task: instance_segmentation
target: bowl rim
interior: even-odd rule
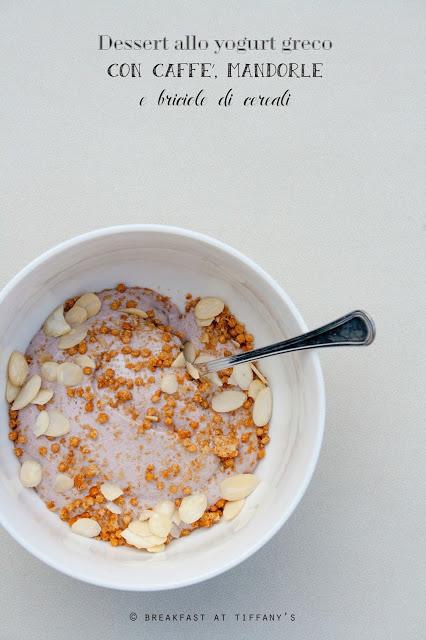
[[[86,576],[54,560],[35,546],[28,540],[23,540],[12,524],[5,520],[0,507],[0,523],[18,543],[34,556],[59,572],[92,585],[113,589],[136,592],[164,591],[184,587],[203,582],[226,572],[241,563],[257,551],[273,537],[290,517],[300,502],[311,480],[318,461],[323,439],[325,420],[325,384],[319,358],[315,352],[311,352],[306,356],[311,359],[317,387],[318,403],[317,429],[313,445],[313,452],[304,471],[304,477],[290,504],[277,521],[263,536],[250,546],[243,550],[227,563],[188,579],[179,580],[173,579],[169,585],[129,586]],[[231,255],[254,271],[271,286],[284,302],[303,332],[308,330],[306,323],[292,300],[277,282],[261,267],[253,260],[238,250],[218,239],[200,232],[166,224],[145,224],[133,223],[98,228],[64,240],[48,249],[32,260],[10,279],[0,291],[0,305],[4,299],[29,273],[54,256],[69,248],[89,241],[93,238],[132,232],[151,232],[172,234],[189,238],[209,245]]]

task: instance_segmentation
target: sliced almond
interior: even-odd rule
[[[123,492],[120,487],[111,483],[107,482],[100,485],[100,490],[102,494],[107,500],[112,501],[116,499],[123,494]]]
[[[48,412],[49,416],[49,425],[47,430],[45,433],[46,436],[58,437],[62,436],[66,434],[70,431],[70,425],[69,421],[65,415],[60,412],[56,410],[52,410]]]
[[[112,513],[116,514],[118,515],[122,513],[122,510],[120,506],[113,502],[109,501],[107,501],[104,505],[106,509]]]
[[[84,322],[88,319],[88,314],[87,310],[83,307],[78,305],[79,304],[74,304],[72,308],[67,311],[64,316],[66,321],[71,325],[76,324],[80,324]]]
[[[266,385],[268,383],[266,378],[265,377],[256,366],[252,363],[250,363],[250,365],[253,371],[258,378]]]
[[[43,331],[47,337],[59,337],[65,335],[71,331],[71,326],[67,322],[64,317],[64,305],[62,304],[55,309],[48,317],[43,326]]]
[[[85,293],[77,300],[75,304],[85,309],[89,318],[95,315],[100,311],[101,307],[101,301],[97,295],[93,293]]]
[[[229,385],[233,385],[238,386],[238,384],[233,371],[232,371],[231,375],[228,377],[227,384]]]
[[[241,389],[246,390],[250,387],[249,386],[253,379],[253,371],[249,363],[241,363],[233,366],[233,376],[237,384]]]
[[[91,518],[80,518],[75,521],[71,527],[72,531],[76,534],[85,537],[92,538],[98,536],[101,531],[101,527],[97,521]]]
[[[178,381],[176,375],[172,373],[165,373],[162,377],[161,382],[161,386],[160,384],[161,391],[167,394],[171,394],[175,393],[178,389]]]
[[[84,325],[77,325],[71,329],[69,333],[59,338],[58,343],[58,349],[67,349],[71,348],[75,346],[84,340],[87,334],[87,327]]]
[[[182,521],[186,524],[190,524],[200,519],[207,507],[207,499],[206,495],[200,493],[196,493],[183,498],[179,508],[179,515]]]
[[[128,529],[132,534],[137,536],[140,540],[139,544],[141,545],[141,548],[146,548],[157,544],[161,544],[165,542],[167,536],[158,536],[152,533],[148,521],[143,522],[136,520],[129,523]]]
[[[146,548],[144,545],[144,538],[136,534],[128,528],[121,531],[121,537],[130,545],[140,549]]]
[[[164,500],[157,503],[157,504],[154,508],[154,512],[162,514],[168,517],[168,518],[172,518],[172,517],[175,512],[176,507],[174,502],[170,500]]]
[[[42,477],[42,468],[39,462],[32,460],[27,460],[23,462],[20,471],[20,480],[24,487],[29,487],[29,488],[38,486],[40,484]]]
[[[260,379],[254,379],[250,384],[249,388],[248,389],[248,396],[252,398],[253,399],[255,399],[260,391],[265,388],[265,386]]]
[[[16,397],[12,406],[12,410],[19,410],[30,404],[37,395],[40,389],[41,385],[41,378],[39,375],[35,374],[26,382]]]
[[[186,361],[192,364],[195,360],[196,356],[196,351],[195,347],[191,341],[188,341],[184,343],[183,348],[183,354],[185,358]]]
[[[157,536],[153,535],[141,536],[135,533],[131,530],[129,524],[129,527],[121,532],[121,536],[125,539],[128,544],[135,547],[140,549],[144,549],[151,548],[159,544],[163,544],[165,542],[165,538],[161,538]]]
[[[186,369],[189,374],[192,378],[196,380],[200,378],[200,374],[198,370],[192,363],[188,362],[186,364]]]
[[[194,311],[195,315],[198,320],[204,320],[216,317],[218,315],[223,311],[225,305],[223,301],[216,297],[205,297],[200,300],[196,305]]]
[[[21,387],[24,383],[28,375],[29,368],[25,356],[20,352],[14,350],[10,356],[8,363],[8,376],[10,383],[16,387]]]
[[[143,318],[148,318],[148,314],[143,310],[136,308],[127,308],[122,310],[124,311],[124,312],[129,314],[132,315]]]
[[[90,357],[84,354],[85,355],[78,355],[74,357],[74,359],[75,363],[81,367],[82,369],[86,368],[90,368],[94,370],[96,367],[96,362]]]
[[[165,550],[165,544],[158,544],[147,548],[146,550],[151,553],[156,553],[161,552]]]
[[[144,521],[149,520],[153,512],[153,510],[147,509],[143,509],[138,519],[143,522]]]
[[[243,405],[247,398],[246,394],[242,391],[234,390],[226,390],[224,391],[218,392],[213,396],[212,401],[212,407],[214,411],[219,412],[228,412],[233,411],[239,408]]]
[[[151,533],[160,537],[168,536],[172,527],[172,520],[164,514],[154,512],[151,516],[148,522]]]
[[[252,493],[259,483],[259,479],[253,474],[237,474],[223,480],[220,484],[220,494],[223,499],[230,501],[242,500]]]
[[[8,379],[6,383],[6,399],[8,403],[12,403],[15,399],[20,391],[20,387],[16,386],[11,383],[9,379]]]
[[[217,372],[213,372],[206,375],[206,376],[215,386],[219,387],[223,386],[223,382],[222,380]]]
[[[173,362],[171,366],[175,368],[180,368],[185,367],[186,362],[184,354],[181,352],[180,352]]]
[[[223,382],[217,372],[213,372],[205,375],[205,377],[211,381],[215,386],[222,386]],[[210,361],[214,358],[210,355],[202,354],[198,356],[194,362],[194,365],[205,363]]]
[[[135,534],[141,537],[145,537],[151,535],[151,530],[149,526],[149,522],[147,521],[135,520],[129,523],[128,528]]]
[[[199,320],[201,319],[196,318],[196,322],[199,327],[203,327],[210,326],[214,319],[214,317],[203,320]]]
[[[266,425],[269,421],[271,417],[272,411],[272,395],[271,391],[269,387],[266,387],[260,391],[256,397],[253,407],[253,419],[254,423],[257,427],[261,427]]]
[[[39,405],[44,405],[49,402],[52,398],[54,394],[53,390],[49,389],[40,389],[40,390],[36,396],[32,401],[32,404]]]
[[[179,526],[181,523],[181,519],[179,514],[179,510],[176,508],[172,516],[172,521],[175,526]]]
[[[57,382],[67,387],[71,387],[79,385],[83,380],[83,372],[82,368],[78,365],[74,363],[68,362],[60,363],[57,370]]]
[[[231,502],[226,502],[223,511],[223,516],[224,520],[229,521],[235,518],[239,514],[243,507],[245,503],[245,499],[236,500]]]
[[[64,493],[74,487],[74,482],[73,478],[63,473],[57,473],[56,477],[53,485],[55,490],[60,493]]]
[[[34,425],[33,432],[35,437],[39,437],[44,434],[45,434],[48,428],[49,424],[49,416],[47,411],[43,410],[38,415]]]
[[[50,382],[56,381],[57,375],[57,371],[59,364],[53,361],[45,361],[41,366],[41,376],[46,380]]]

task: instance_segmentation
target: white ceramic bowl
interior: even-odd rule
[[[34,555],[60,571],[90,583],[118,589],[141,591],[170,589],[202,581],[225,571],[247,558],[269,540],[285,522],[300,500],[311,478],[320,450],[323,432],[325,402],[322,375],[317,356],[308,351],[261,361],[272,388],[274,404],[268,449],[256,472],[263,480],[238,517],[230,523],[222,522],[210,529],[198,531],[171,544],[163,554],[148,554],[125,548],[115,549],[105,543],[76,536],[55,514],[50,513],[34,491],[23,488],[18,479],[19,465],[8,439],[6,400],[1,401],[0,460],[0,521],[13,537]],[[0,395],[4,397],[7,360],[12,349],[24,350],[51,310],[66,298],[82,291],[98,291],[120,282],[151,287],[183,304],[185,293],[221,296],[247,325],[260,346],[303,332],[306,326],[295,306],[273,279],[248,258],[221,242],[191,231],[161,225],[127,225],[97,230],[67,241],[46,252],[21,271],[0,293]]]

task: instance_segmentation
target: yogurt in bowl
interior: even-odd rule
[[[128,225],[95,231],[62,244],[38,258],[13,279],[1,294],[2,354],[0,377],[6,382],[11,352],[26,352],[30,369],[13,399],[8,388],[12,409],[11,435],[2,430],[0,519],[12,535],[36,556],[69,575],[103,586],[140,591],[173,588],[204,580],[237,564],[267,541],[296,507],[311,477],[320,448],[324,415],[324,393],[321,373],[315,353],[299,353],[262,362],[262,371],[225,371],[212,380],[197,380],[196,361],[252,347],[254,338],[259,346],[306,330],[296,309],[276,283],[249,259],[216,240],[180,229],[153,225]],[[262,394],[274,397],[273,418],[254,418],[253,406]],[[32,380],[34,396],[22,406],[22,393]],[[5,400],[2,410],[5,425],[9,408]]]

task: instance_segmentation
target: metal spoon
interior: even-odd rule
[[[365,346],[371,344],[375,337],[375,326],[373,321],[364,311],[356,310],[338,319],[312,331],[290,339],[260,348],[196,365],[201,376],[230,367],[237,364],[255,361],[266,357],[299,350],[335,346]]]

